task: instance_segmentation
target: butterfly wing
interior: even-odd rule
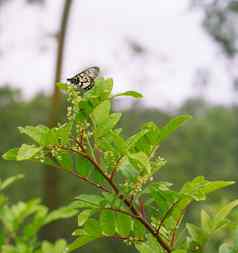
[[[71,78],[68,78],[67,81],[68,81],[72,84],[76,85],[77,87],[82,89],[87,90],[91,89],[94,85],[94,82],[98,75],[100,71],[101,70],[97,67],[90,67],[76,75]]]

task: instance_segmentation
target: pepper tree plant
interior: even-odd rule
[[[11,149],[3,155],[4,159],[21,161],[26,160],[32,160],[53,166],[67,172],[98,189],[97,194],[80,194],[73,202],[74,207],[78,209],[78,227],[72,234],[77,238],[67,247],[66,252],[71,252],[90,242],[99,238],[106,237],[118,239],[135,246],[140,253],[180,253],[187,252],[188,247],[177,242],[178,230],[191,202],[205,200],[207,194],[218,189],[231,185],[234,182],[220,181],[209,181],[200,176],[184,184],[180,191],[173,190],[171,183],[159,180],[157,173],[167,162],[158,155],[159,147],[164,140],[186,121],[192,117],[188,115],[183,115],[173,118],[164,126],[159,126],[152,122],[148,122],[141,126],[138,132],[126,139],[123,136],[122,129],[116,127],[122,113],[111,113],[112,100],[121,96],[130,96],[136,98],[143,97],[139,92],[129,91],[112,95],[113,79],[96,79],[94,88],[86,92],[81,92],[72,85],[65,83],[58,83],[57,86],[66,94],[69,105],[67,109],[67,117],[64,123],[60,123],[57,127],[49,128],[43,125],[19,127],[20,133],[27,135],[33,140],[35,144],[24,144],[20,147]]]

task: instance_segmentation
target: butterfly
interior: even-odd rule
[[[91,89],[94,86],[95,80],[97,77],[100,71],[99,67],[93,66],[94,67],[90,67],[72,77],[67,79],[70,83],[77,86],[77,88],[87,90]]]

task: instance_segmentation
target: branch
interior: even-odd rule
[[[144,201],[140,199],[139,203],[140,201],[140,211],[144,219],[146,217],[145,212],[144,205]]]
[[[159,243],[166,251],[168,253],[172,252],[172,250],[168,244],[167,243],[157,232],[149,222],[143,216],[143,214],[134,207],[130,200],[129,200],[121,193],[120,192],[116,185],[110,177],[106,175],[96,160],[95,160],[90,156],[86,153],[79,150],[71,149],[68,150],[76,153],[82,156],[86,159],[91,162],[94,167],[102,176],[105,180],[111,187],[112,189],[119,199],[123,201],[125,205],[126,205],[133,215],[133,217],[137,219],[140,223],[142,223],[147,230],[156,238]]]
[[[120,192],[116,185],[110,177],[106,175],[96,160],[95,160],[90,156],[86,153],[79,150],[71,149],[66,149],[66,150],[74,152],[82,156],[86,159],[91,162],[94,167],[102,176],[105,180],[111,187],[112,189],[119,199],[123,201],[125,205],[126,205],[133,215],[133,217],[137,219],[139,222],[143,224],[146,229],[154,236],[167,253],[171,253],[173,251],[172,250],[165,240],[161,237],[160,236],[150,223],[143,216],[143,214],[134,207],[130,200],[129,200],[121,193]],[[79,177],[81,178],[82,177],[77,174],[75,176]],[[95,183],[91,181],[91,184],[95,185]],[[102,187],[101,184],[100,187]]]
[[[83,156],[94,165],[95,169],[99,172],[108,183],[111,187],[120,200],[121,199],[131,212],[136,218],[137,220],[141,222],[148,231],[156,238],[159,243],[164,249],[168,253],[169,253],[172,251],[170,247],[165,240],[161,238],[159,234],[158,236],[156,229],[155,231],[153,227],[142,215],[131,203],[119,190],[116,185],[104,172],[101,168],[99,164],[92,158],[87,154],[79,152],[79,154]]]

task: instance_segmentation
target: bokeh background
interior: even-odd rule
[[[238,180],[238,107],[237,103],[238,93],[238,25],[238,1],[234,0],[140,0],[102,1],[84,0],[0,0],[0,154],[26,140],[18,133],[17,126],[44,124],[54,125],[57,119],[62,119],[65,111],[65,102],[54,85],[56,81],[63,80],[89,66],[96,65],[100,67],[104,76],[114,78],[114,92],[133,89],[144,93],[144,99],[138,102],[130,99],[120,99],[114,105],[114,110],[124,110],[124,115],[120,124],[124,129],[125,136],[132,134],[144,121],[153,120],[162,126],[172,115],[190,113],[194,118],[161,146],[160,155],[168,160],[167,166],[159,175],[160,179],[172,181],[178,189],[185,181],[202,174],[209,179]],[[0,159],[0,177],[5,177],[20,173],[26,174],[24,182],[13,187],[9,193],[12,200],[24,200],[35,197],[42,197],[50,208],[69,203],[72,198],[85,191],[92,191],[89,187],[69,176],[52,172],[36,164],[7,162]],[[81,253],[122,252],[135,252],[131,249],[115,241],[97,241],[80,250]],[[76,220],[72,220],[42,232],[42,239],[53,239],[64,236],[68,239]],[[236,185],[215,195],[205,203],[215,206],[238,197]],[[197,207],[187,219],[198,223],[199,213]],[[215,244],[213,252],[217,252]]]

